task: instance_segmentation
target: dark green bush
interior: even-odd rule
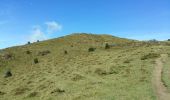
[[[31,51],[27,50],[26,53],[27,54],[31,54]]]
[[[38,58],[35,58],[34,60],[34,64],[35,64],[39,63]]]
[[[51,94],[58,93],[64,93],[66,91],[64,89],[56,88],[58,89],[54,89],[52,92],[51,90]]]
[[[110,46],[107,42],[105,45],[105,49],[109,49],[110,47]]]
[[[92,47],[88,49],[88,52],[94,52],[96,48],[92,48]]]
[[[68,53],[65,49],[64,54],[68,54]]]
[[[5,78],[7,78],[12,76],[12,74],[10,70],[7,70],[5,73],[4,79]]]
[[[31,42],[29,40],[27,44],[31,44]]]
[[[41,51],[37,54],[40,56],[44,56],[50,53],[50,51],[48,50],[43,50],[45,51]]]

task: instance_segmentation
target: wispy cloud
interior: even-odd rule
[[[44,23],[47,25],[47,33],[51,33],[49,34],[54,33],[58,31],[61,31],[62,29],[62,25],[55,21],[50,21],[52,22],[48,22]]]
[[[31,42],[34,42],[38,40],[44,40],[48,37],[45,36],[45,33],[43,33],[40,26],[34,26],[33,31],[32,29],[31,35],[29,39]]]
[[[54,21],[49,21],[45,23],[46,25],[46,27],[41,27],[41,25],[39,25],[33,26],[33,28],[31,32],[31,35],[29,37],[29,41],[34,42],[38,40],[44,40],[50,38],[50,34],[57,32],[62,30],[62,25]],[[43,28],[45,29],[42,29]]]

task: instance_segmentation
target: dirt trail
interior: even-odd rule
[[[153,80],[152,81],[155,88],[155,90],[157,97],[158,100],[170,100],[170,93],[167,92],[167,89],[164,85],[161,79],[162,72],[163,68],[163,62],[165,61],[166,57],[166,55],[164,54],[160,56],[162,57],[160,59],[159,57],[156,61],[156,64],[153,75]]]

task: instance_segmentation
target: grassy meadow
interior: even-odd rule
[[[78,34],[74,34],[46,41],[42,41],[21,46],[14,47],[5,49],[0,51],[0,100],[156,100],[156,97],[151,80],[152,80],[152,74],[154,67],[155,63],[155,59],[159,57],[163,53],[167,53],[167,55],[170,50],[170,46],[164,45],[168,43],[147,43],[139,41],[115,37],[108,35],[79,34]],[[170,71],[169,62],[165,65],[163,75],[163,79],[169,88],[170,90],[169,71]],[[4,79],[4,74],[6,70],[11,70],[12,76]],[[106,49],[104,45],[108,43],[110,47]],[[95,49],[89,52],[89,48],[93,48]],[[35,59],[38,59],[37,63],[35,63]],[[170,57],[167,59],[170,60]]]

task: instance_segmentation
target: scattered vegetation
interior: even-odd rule
[[[27,44],[31,44],[30,40],[29,42],[28,40]]]
[[[4,92],[0,91],[0,95],[3,95],[7,93]]]
[[[167,62],[164,62],[164,65],[162,73],[162,79],[161,77],[163,84],[164,82],[164,84],[168,89],[169,93],[170,91],[170,82],[169,77],[170,69],[169,65],[170,65],[169,59],[170,61],[170,57],[168,57]]]
[[[104,70],[100,68],[96,68],[95,73],[99,75],[106,75],[107,74],[106,70]]]
[[[17,95],[25,94],[24,93],[30,89],[26,88],[18,87],[20,88],[17,88],[13,90],[14,92],[15,97]]]
[[[41,51],[37,54],[40,56],[44,56],[50,53],[50,51],[48,50],[43,50],[45,51]]]
[[[38,95],[38,92],[32,92],[27,96],[30,97],[34,97]]]
[[[105,45],[105,49],[109,49],[110,47],[110,46],[107,42]]]
[[[38,58],[34,58],[34,64],[35,64],[39,63]]]
[[[11,53],[6,53],[2,55],[2,58],[5,60],[9,60],[13,58],[13,54]]]
[[[68,53],[65,49],[64,54],[68,54]]]
[[[55,90],[51,91],[51,94],[56,93],[64,93],[66,91],[64,89],[56,88],[58,89],[53,89]]]
[[[9,78],[0,77],[0,86],[1,90],[0,95],[0,99],[5,100],[14,100],[12,99],[20,100],[24,98],[27,99],[35,100],[39,99],[44,100],[51,100],[55,99],[60,100],[85,100],[83,99],[92,100],[120,100],[118,99],[127,100],[156,100],[153,90],[151,82],[153,68],[154,66],[149,62],[155,60],[149,58],[155,58],[157,54],[161,51],[160,46],[154,45],[150,45],[147,47],[148,42],[143,43],[139,41],[135,42],[127,39],[123,39],[106,35],[77,34],[75,35],[70,35],[65,37],[44,41],[40,43],[33,43],[28,46],[24,46],[14,47],[2,50],[2,53],[0,50],[0,73],[3,77],[5,68],[9,66],[12,71],[13,77]],[[105,45],[102,44],[108,42],[110,47],[112,47],[112,44],[118,44],[113,48],[108,51],[102,49],[105,49]],[[8,59],[15,58],[11,60],[3,60],[3,55],[8,53],[13,54]],[[66,52],[62,49],[67,47],[67,54],[69,51],[69,56],[62,56]],[[94,52],[97,47],[97,52],[90,54],[87,52]],[[26,56],[27,52],[32,55]],[[39,63],[35,68],[34,65],[38,63]],[[164,51],[166,52],[170,51],[170,49]],[[75,45],[73,49],[71,45]],[[163,49],[166,47],[161,45]],[[144,59],[142,62],[140,58]]]
[[[150,53],[141,57],[141,60],[152,59],[152,58],[156,58],[160,57],[160,54],[154,53]]]
[[[4,77],[7,78],[12,76],[12,74],[10,70],[7,70],[5,73]]]
[[[96,48],[92,48],[92,47],[88,49],[88,52],[93,52],[97,49]]]
[[[131,60],[128,59],[123,62],[125,63],[130,63]]]
[[[72,79],[73,81],[77,81],[83,79],[84,77],[82,75],[78,74],[74,74],[73,78]]]
[[[31,54],[31,51],[27,50],[26,53],[27,54]]]

